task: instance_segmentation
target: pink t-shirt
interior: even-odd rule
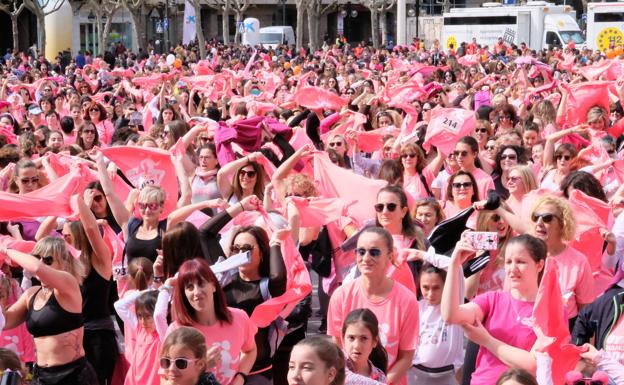
[[[125,378],[124,385],[156,385],[160,384],[159,369],[160,339],[156,330],[149,333],[138,324],[136,332],[136,341],[134,347],[134,352],[133,357],[129,360],[130,366]]]
[[[620,318],[605,340],[604,349],[607,356],[623,364],[624,362],[624,317],[620,317]]]
[[[388,368],[392,367],[396,360],[400,350],[405,351],[416,350],[418,345],[419,329],[419,320],[418,303],[413,292],[402,285],[395,282],[389,295],[380,301],[375,302],[368,299],[361,288],[361,277],[346,283],[335,291],[330,300],[328,311],[328,334],[341,341],[343,322],[349,312],[355,309],[366,308],[372,311],[378,319],[381,344],[385,347],[388,354]],[[406,384],[406,378],[404,377],[398,384]]]
[[[404,177],[403,188],[407,195],[410,203],[415,202],[421,199],[426,198],[429,196],[425,187],[422,182],[420,175],[418,174],[411,177]],[[422,170],[422,174],[431,192],[431,184],[435,178],[434,173],[427,167]]]
[[[108,120],[104,120],[95,124],[96,128],[98,132],[99,141],[107,145],[111,144],[112,137],[115,130],[113,124]]]
[[[483,326],[495,338],[509,345],[525,350],[530,351],[537,338],[528,321],[532,316],[534,302],[526,302],[514,299],[508,291],[492,291],[476,296],[472,302],[478,305],[484,314]],[[494,385],[502,373],[509,368],[492,353],[486,349],[481,347],[477,356],[476,367],[471,380],[471,385]]]
[[[480,168],[476,168],[471,172],[477,182],[479,199],[487,199],[487,191],[495,189],[495,186],[492,177],[481,169]]]
[[[567,246],[561,253],[555,256],[559,266],[559,282],[564,300],[566,313],[568,318],[574,318],[578,313],[578,304],[590,304],[595,298],[594,282],[590,265],[586,257],[574,248]]]
[[[207,326],[196,324],[191,325],[203,334],[206,340],[206,346],[209,348],[215,345],[222,347],[221,356],[221,361],[214,374],[221,385],[228,385],[238,371],[241,352],[250,350],[255,347],[255,336],[257,328],[244,311],[236,308],[228,308],[232,315],[232,324],[218,322],[211,326]],[[167,335],[181,326],[176,320],[169,327],[167,331]]]

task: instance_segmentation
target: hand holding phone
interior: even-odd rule
[[[468,231],[466,235],[475,250],[496,250],[498,246],[498,233],[493,232]]]

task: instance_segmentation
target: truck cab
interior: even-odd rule
[[[272,26],[268,27],[260,28],[260,42],[263,46],[268,47],[275,49],[279,45],[285,44],[290,45],[295,45],[295,37],[293,28],[290,26]]]
[[[570,14],[546,14],[544,18],[544,31],[542,48],[547,48],[562,47],[572,42],[579,48],[584,45],[585,39],[576,22]]]

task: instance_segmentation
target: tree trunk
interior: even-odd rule
[[[110,31],[112,24],[112,19],[115,12],[113,12],[109,15],[107,15],[107,19],[101,32],[102,38],[102,46],[105,51],[106,51],[109,38]]]
[[[388,38],[387,40],[388,35],[387,30],[387,12],[385,9],[380,12],[379,17],[379,22],[381,29],[381,45],[382,47],[386,47],[388,43]]]
[[[242,21],[242,12],[238,11],[235,10],[236,28],[234,38],[234,44],[239,44],[240,42],[240,25]]]
[[[133,39],[132,43],[134,48],[137,52],[140,47],[147,47],[146,22],[144,14],[146,14],[144,5],[136,9],[129,10],[133,21],[132,25],[133,29]]]
[[[39,29],[39,48],[40,52],[44,54],[45,56],[46,42],[45,17],[43,13],[41,12],[42,13],[37,12],[36,15],[37,20]]]
[[[224,45],[228,45],[229,43],[229,21],[230,5],[229,0],[226,0],[224,6],[223,5],[222,19],[223,37],[223,41]]]
[[[18,28],[18,19],[19,15],[10,14],[12,27],[13,41],[13,49],[15,50],[19,50]]]
[[[316,51],[319,47],[318,43],[319,35],[319,14],[316,2],[321,0],[313,0],[313,4],[310,5],[307,10],[308,27],[309,37],[309,46],[311,51]]]
[[[305,8],[302,1],[300,4],[297,4],[296,11],[297,11],[296,18],[296,47],[298,51],[302,48],[303,44],[304,28],[304,24]]]
[[[379,17],[376,4],[375,5],[374,2],[372,7],[370,7],[371,19],[371,38],[373,45],[374,48],[379,48]]]
[[[206,59],[206,53],[205,40],[202,21],[201,10],[201,6],[198,0],[197,3],[193,2],[193,6],[195,7],[195,16],[196,32],[199,49],[200,60]]]

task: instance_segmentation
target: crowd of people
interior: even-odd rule
[[[415,39],[411,45],[377,49],[338,41],[315,52],[284,46],[273,49],[207,43],[208,58],[199,58],[197,46],[178,46],[165,55],[120,51],[117,57],[59,58],[53,63],[18,52],[5,54],[1,67],[0,112],[0,370],[17,383],[79,385],[286,385],[451,385],[624,384],[624,146],[624,62],[618,56],[569,46],[538,51],[500,41],[491,48],[474,40],[449,49]],[[320,328],[310,326],[313,298],[319,305]]]

